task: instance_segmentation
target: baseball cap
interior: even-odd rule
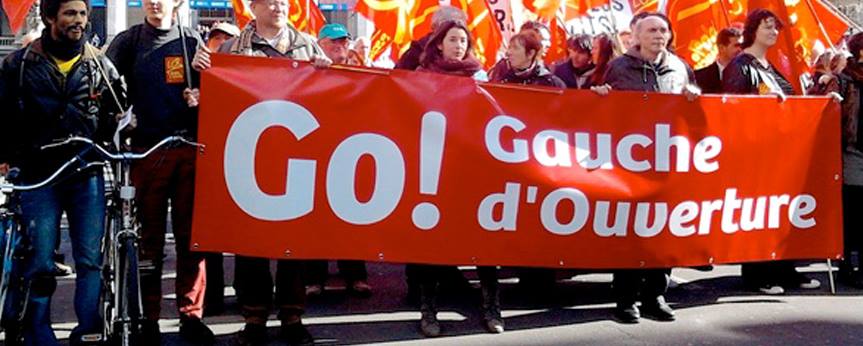
[[[216,24],[211,28],[211,32],[216,31],[221,31],[231,36],[235,37],[240,35],[240,30],[236,26],[229,23],[223,22],[221,22]]]
[[[351,36],[348,32],[344,25],[335,23],[331,23],[323,26],[319,32],[318,37],[320,39],[334,39],[350,38]]]

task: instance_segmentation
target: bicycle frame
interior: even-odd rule
[[[113,336],[119,338],[119,343],[124,346],[129,344],[132,330],[139,317],[143,316],[140,286],[140,268],[137,260],[138,238],[137,225],[135,217],[134,202],[136,191],[131,181],[130,170],[132,161],[145,158],[172,141],[204,148],[201,144],[189,141],[179,136],[173,136],[164,139],[143,153],[120,152],[112,153],[87,138],[79,137],[72,137],[61,142],[44,146],[43,149],[60,146],[75,142],[85,143],[93,148],[106,160],[115,162],[115,176],[117,180],[113,187],[113,198],[106,214],[108,227],[103,242],[105,265],[103,275],[108,291],[103,295],[111,297],[102,303],[104,322],[102,341]]]

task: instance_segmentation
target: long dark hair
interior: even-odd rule
[[[617,49],[615,40],[607,33],[598,34],[594,39],[597,43],[593,47],[599,49],[599,60],[594,62],[595,67],[593,75],[591,77],[591,85],[600,85],[604,83],[604,77],[610,61],[616,57],[618,49]]]
[[[442,52],[438,47],[442,42],[449,31],[454,28],[458,28],[464,31],[468,37],[466,53],[462,60],[470,59],[471,58],[475,59],[473,55],[473,45],[472,38],[466,24],[463,21],[457,20],[447,21],[440,24],[432,34],[431,39],[427,42],[420,60],[421,65],[426,66],[432,64],[436,61],[443,59]]]

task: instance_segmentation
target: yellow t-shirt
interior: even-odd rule
[[[61,73],[65,76],[70,72],[72,68],[75,64],[81,58],[80,54],[67,61],[64,61],[52,56],[52,58],[58,67]]]

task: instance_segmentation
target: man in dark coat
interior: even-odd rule
[[[695,71],[696,80],[704,93],[717,94],[722,93],[722,73],[725,67],[741,52],[742,32],[739,28],[732,27],[721,29],[716,38],[716,42],[718,50],[716,60],[711,64],[706,67]]]

